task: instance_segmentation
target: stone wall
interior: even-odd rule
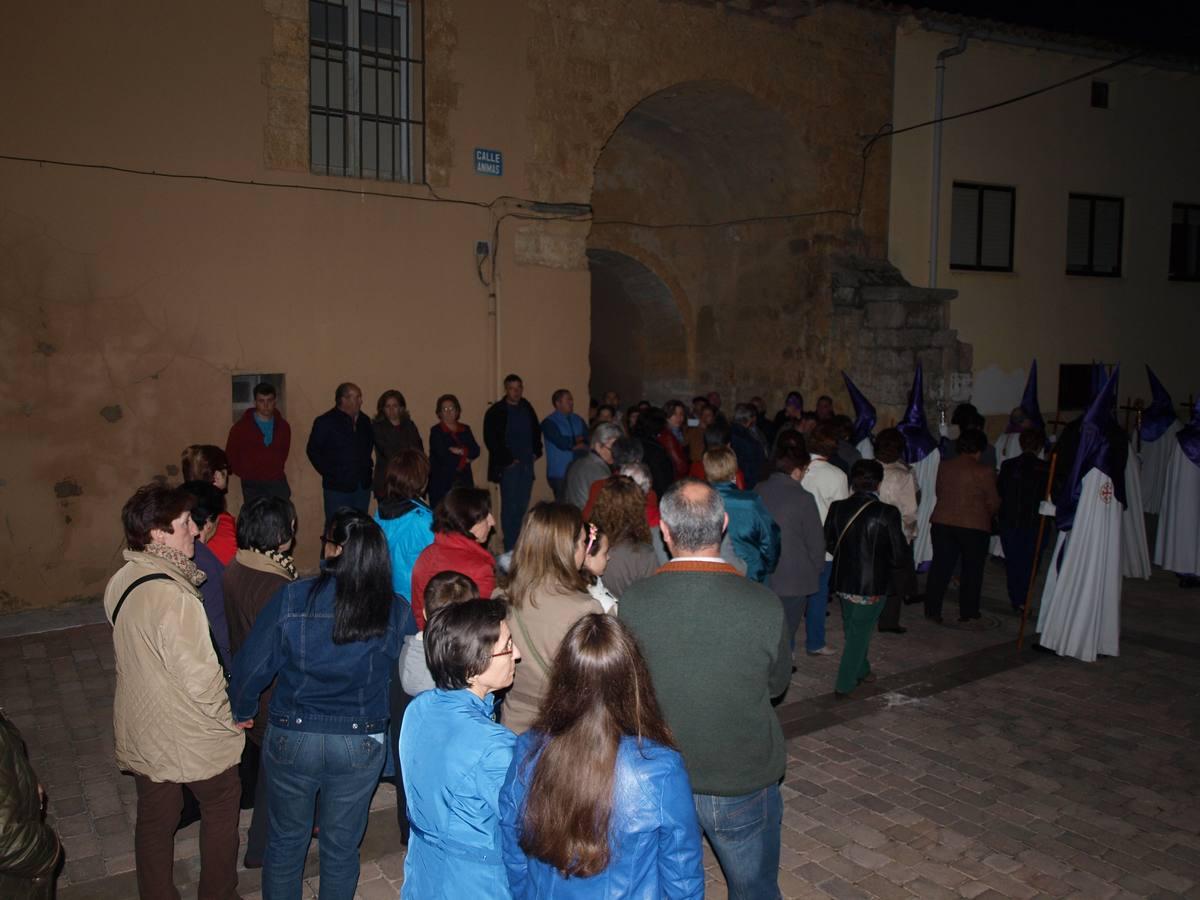
[[[940,408],[950,412],[955,404],[969,400],[971,392],[972,347],[958,340],[957,332],[949,328],[950,306],[958,291],[921,288],[910,285],[895,267],[884,261],[845,257],[835,259],[831,278],[833,309],[832,341],[837,365],[846,372],[877,409],[880,429],[894,423],[904,412],[917,363],[923,366],[926,413],[934,424]]]

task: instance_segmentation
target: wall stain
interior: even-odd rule
[[[43,341],[38,341],[36,347],[36,352],[46,356],[53,356],[57,351],[57,347],[49,342]]]
[[[84,493],[82,487],[72,478],[68,477],[58,482],[54,486],[54,493],[57,498],[62,499],[79,496]]]
[[[104,419],[110,423],[115,423],[123,417],[123,411],[119,404],[103,407],[99,413]]]

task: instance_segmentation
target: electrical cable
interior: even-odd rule
[[[867,165],[871,150],[878,141],[939,124],[976,115],[1020,102],[1128,63],[1145,55],[1146,51],[1142,50],[1046,86],[991,104],[896,129],[885,123],[864,145],[855,209],[837,208],[751,216],[704,222],[672,222],[658,223],[619,219],[597,219],[585,213],[560,215],[504,213],[494,220],[491,276],[495,274],[499,225],[505,218],[512,217],[543,221],[565,220],[586,221],[590,219],[593,225],[618,225],[647,229],[701,229],[795,220],[835,214],[855,219],[862,214]],[[1,160],[80,169],[107,171],[121,174],[282,190],[295,190],[428,203],[445,203],[495,211],[497,204],[511,202],[525,206],[534,205],[556,206],[549,202],[504,195],[485,202],[442,196],[430,185],[422,184],[430,196],[393,193],[370,189],[286,182],[262,181],[210,175],[152,170],[101,163],[93,163],[0,153]],[[481,256],[478,272],[481,281],[489,287],[491,279],[483,280]]]

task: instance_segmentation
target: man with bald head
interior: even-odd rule
[[[322,479],[326,526],[340,507],[349,507],[367,512],[370,501],[373,470],[372,455],[374,444],[373,430],[369,418],[361,412],[362,392],[356,384],[347,382],[339,385],[335,392],[335,407],[314,419],[306,449],[307,457]]]
[[[744,577],[720,556],[720,546],[728,521],[720,494],[704,482],[683,478],[668,489],[660,502],[661,532],[672,559],[652,577],[631,584],[621,596],[621,618],[635,634],[647,660],[659,702],[688,768],[698,818],[724,872],[730,897],[777,898],[782,806],[779,784],[785,772],[786,756],[783,734],[771,702],[788,688],[791,671],[789,637],[781,602],[771,590]]]

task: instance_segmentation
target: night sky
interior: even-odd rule
[[[913,3],[913,8],[937,10],[990,19],[1068,35],[1088,36],[1116,42],[1136,48],[1185,55],[1200,60],[1200,3],[1195,0],[1140,0],[1136,2],[1107,3],[1095,0],[1045,0],[1039,3],[990,0],[928,0]]]

